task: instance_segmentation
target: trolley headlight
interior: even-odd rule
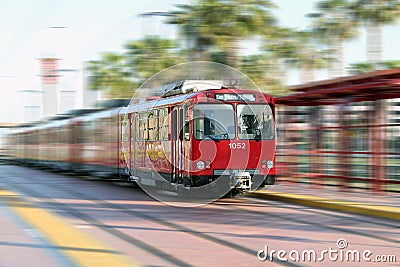
[[[262,163],[262,169],[267,169],[265,168],[272,169],[274,166],[274,162],[271,160],[265,161],[267,160],[262,160],[261,165]]]
[[[198,161],[196,165],[199,170],[203,170],[205,167],[205,162],[201,160],[199,161]]]
[[[266,160],[262,160],[261,165],[262,163],[261,167],[262,165],[262,169],[266,169],[267,168],[266,163],[267,165],[267,161]]]
[[[268,169],[272,169],[274,166],[274,162],[272,160],[268,160],[267,163],[267,167]]]

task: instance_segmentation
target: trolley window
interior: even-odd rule
[[[232,105],[228,104],[199,104],[194,107],[194,135],[196,139],[211,139],[215,141],[224,140],[234,139],[235,137],[234,110]]]
[[[252,140],[270,140],[274,139],[274,123],[272,111],[270,105],[253,105],[237,104],[238,133],[239,139]]]
[[[183,137],[185,141],[189,141],[190,139],[190,131],[191,129],[190,124],[189,110],[189,106],[185,106],[184,109],[184,122],[185,120],[184,128],[184,132]]]
[[[121,134],[121,138],[122,142],[128,142],[129,140],[129,127],[128,129],[129,124],[128,115],[123,115],[121,116],[120,116]]]
[[[159,140],[158,122],[157,111],[158,110],[154,110],[150,112],[148,116],[148,139],[151,141],[155,141]]]
[[[139,138],[137,138],[141,141],[147,141],[148,139],[148,114],[146,113],[140,113],[139,116]]]
[[[159,128],[159,132],[160,140],[166,141],[164,140],[169,140],[170,136],[169,123],[168,108],[164,108],[159,110],[159,118],[158,116],[159,123],[158,121]]]

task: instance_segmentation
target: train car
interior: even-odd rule
[[[230,190],[236,193],[256,189],[261,186],[275,183],[275,103],[273,96],[257,91],[243,90],[213,81],[184,81],[166,85],[163,97],[155,97],[148,101],[124,107],[110,108],[106,110],[93,110],[61,117],[52,120],[17,128],[9,138],[12,156],[20,162],[55,169],[66,170],[98,176],[116,178],[137,183],[144,186],[152,186],[176,190],[180,188],[194,188],[217,183],[223,187],[222,191]]]
[[[89,174],[101,176],[111,176],[118,177],[118,132],[119,128],[117,124],[112,122],[117,120],[119,108],[111,108],[106,110],[98,109],[82,109],[72,110],[65,114],[57,115],[35,123],[25,124],[15,127],[14,132],[7,137],[7,149],[10,156],[16,162],[30,166],[36,166],[50,169],[74,172],[81,174]]]
[[[7,155],[12,162],[19,163],[29,163],[31,160],[29,155],[33,153],[28,150],[28,145],[30,137],[35,131],[34,130],[36,123],[26,123],[13,127],[10,133],[6,135],[5,140],[5,150]]]
[[[189,187],[198,187],[213,183],[221,177],[223,187],[239,192],[255,189],[266,184],[273,184],[275,180],[275,124],[274,117],[275,111],[274,98],[267,94],[256,91],[243,90],[232,87],[223,86],[213,81],[191,81],[169,85],[169,89],[161,99],[131,106],[121,110],[120,119],[121,134],[120,151],[120,166],[131,180],[146,186],[163,186],[167,184]]]
[[[94,112],[83,116],[76,117],[70,120],[69,125],[71,134],[70,137],[70,150],[68,162],[70,163],[70,169],[75,172],[88,174],[99,177],[108,178],[119,178],[119,129],[119,113],[122,108],[112,108],[106,110]]]
[[[37,125],[34,134],[30,134],[29,142],[33,144],[25,148],[25,150],[30,150],[32,155],[31,161],[33,165],[57,170],[67,170],[68,166],[67,162],[69,153],[70,142],[69,141],[69,128],[68,126],[69,122],[68,118],[62,116],[58,116],[52,118]]]

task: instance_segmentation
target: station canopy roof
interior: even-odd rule
[[[377,71],[363,74],[320,81],[290,87],[292,94],[276,98],[276,103],[280,104],[296,106],[306,106],[329,105],[340,104],[363,101],[373,101],[381,99],[387,99],[400,98],[400,68],[395,69]]]

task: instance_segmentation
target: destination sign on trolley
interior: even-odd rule
[[[253,102],[257,99],[256,98],[255,94],[242,94],[224,93],[217,93],[219,94],[215,94],[215,99],[223,101],[242,101]]]

